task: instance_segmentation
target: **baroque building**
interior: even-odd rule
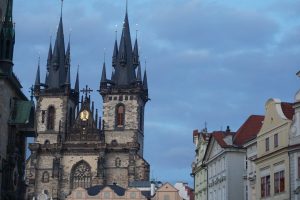
[[[15,29],[13,19],[13,1],[11,0],[0,1],[0,15],[1,19],[0,24],[0,100],[0,178],[0,199],[6,200],[7,199],[12,200],[16,199],[20,200],[24,199],[25,187],[24,176],[24,172],[26,148],[26,137],[30,136],[34,136],[34,105],[33,101],[28,100],[22,91],[22,85],[16,76],[13,71],[13,61],[15,38]]]
[[[293,104],[291,103],[282,102],[278,99],[269,99],[265,105],[265,117],[264,122],[257,136],[257,158],[255,159],[256,171],[256,199],[280,199],[284,200],[291,199],[290,192],[290,182],[289,178],[290,172],[290,168],[288,148],[289,142],[289,134],[294,114]]]
[[[192,164],[192,175],[194,178],[194,180],[195,200],[206,200],[207,198],[207,168],[204,167],[203,159],[207,146],[210,135],[207,133],[207,129],[206,128],[199,132],[198,130],[194,130],[193,133],[193,144],[194,142],[196,148],[195,153],[195,159]]]
[[[290,129],[289,136],[289,152],[290,172],[290,195],[291,193],[290,199],[293,200],[300,200],[300,128],[299,130],[300,124],[300,91],[298,91],[295,96],[295,101],[293,106],[294,110],[294,115],[292,124]],[[300,74],[298,71],[297,75],[299,76]]]
[[[29,145],[31,155],[26,164],[27,199],[50,197],[54,199],[63,199],[76,189],[81,188],[87,189],[98,185],[107,186],[117,185],[126,188],[132,183],[142,181],[149,181],[150,166],[143,157],[144,137],[144,112],[146,103],[148,99],[148,88],[146,70],[143,79],[139,60],[138,43],[136,39],[133,49],[130,32],[127,9],[126,11],[120,43],[115,41],[112,59],[112,78],[106,78],[106,66],[104,62],[99,91],[103,99],[103,117],[99,119],[98,112],[88,93],[93,91],[87,87],[79,91],[79,76],[78,71],[74,87],[71,86],[70,40],[66,50],[65,47],[63,25],[63,20],[61,15],[54,47],[50,44],[47,65],[47,72],[44,83],[41,82],[40,71],[40,66],[38,66],[34,88],[34,92],[37,103],[36,108],[37,136],[34,142]],[[85,93],[80,99],[80,92]]]

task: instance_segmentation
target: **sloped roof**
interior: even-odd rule
[[[106,187],[108,187],[114,191],[118,196],[124,196],[125,192],[125,189],[117,185],[97,185],[92,187],[91,187],[87,189],[87,192],[89,196],[95,196],[100,193],[101,189],[102,190]]]
[[[244,123],[238,130],[234,138],[233,143],[238,146],[240,146],[253,139],[256,137],[262,126],[264,118],[264,116],[258,115],[252,115],[248,117],[248,118]]]
[[[295,112],[293,107],[293,103],[282,102],[281,105],[282,110],[285,116],[290,120],[292,120]]]
[[[211,135],[217,142],[222,148],[231,147],[232,145],[227,144],[224,140],[225,137],[230,135],[234,136],[235,132],[218,131],[217,131],[214,131]]]

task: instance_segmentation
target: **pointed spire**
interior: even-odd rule
[[[137,73],[137,82],[141,82],[140,83],[142,82],[142,77],[141,66],[139,63]]]
[[[113,53],[112,62],[112,66],[115,67],[116,67],[117,63],[118,55],[118,49],[117,38],[115,41]]]
[[[113,70],[111,76],[111,81],[114,82],[115,80],[115,74]]]
[[[146,68],[144,72],[143,84],[143,88],[146,90],[148,90],[147,76]]]
[[[35,87],[40,87],[40,56],[38,59],[38,66],[37,70],[35,83]]]
[[[107,82],[106,75],[106,66],[104,61],[102,71],[101,81],[100,85],[101,83],[101,85],[106,83]]]
[[[79,65],[78,65],[76,78],[74,90],[75,90],[75,92],[79,94]]]
[[[61,14],[60,19],[58,27],[54,46],[53,51],[51,56],[51,67],[50,65],[49,70],[48,82],[47,84],[49,89],[54,88],[61,88],[68,81],[66,80],[68,71],[69,64],[68,62],[66,66],[66,55],[64,39],[63,23],[62,16],[62,11]],[[50,55],[50,51],[49,49],[49,53]],[[49,62],[50,64],[50,59]]]
[[[71,57],[70,53],[71,55],[70,50],[70,34],[69,36],[69,40],[67,48],[66,54],[65,58],[66,56],[65,63],[67,66],[70,66],[71,61]]]
[[[13,54],[15,39],[15,32],[14,25],[12,17],[13,4],[13,0],[9,0],[7,1],[7,5],[6,12],[4,18],[4,21],[2,21],[3,19],[0,19],[0,24],[1,22],[2,29],[0,33],[0,37],[4,42],[1,43],[0,50],[0,60],[8,60],[12,62],[13,58]],[[10,72],[12,69],[12,65],[10,65],[9,70]]]
[[[119,60],[120,64],[126,64],[128,61],[128,57],[126,56],[130,56],[132,51],[132,47],[130,31],[128,16],[127,9],[126,12],[123,27],[120,44],[119,51]]]
[[[138,64],[139,66],[139,58],[138,43],[137,39],[136,37],[133,53],[133,65],[137,66]]]
[[[48,52],[47,65],[47,69],[48,71],[51,65],[52,57],[52,41],[51,43],[52,37],[50,37],[50,43]]]
[[[7,8],[5,18],[5,22],[11,22],[12,24],[12,20],[13,6],[13,0],[8,0],[7,4]]]
[[[70,85],[70,67],[68,67],[67,71],[66,82],[65,80],[65,85]]]
[[[62,54],[66,53],[65,52],[64,35],[63,28],[63,24],[62,17],[61,15],[57,32],[56,41],[55,39],[55,44],[53,52],[53,56],[55,64],[60,65],[61,59],[60,61]]]

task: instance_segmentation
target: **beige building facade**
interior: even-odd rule
[[[68,200],[96,200],[94,199],[101,200],[149,200],[142,193],[141,191],[135,188],[128,189],[124,189],[117,186],[107,186],[102,189],[99,188],[99,193],[92,191],[90,191],[90,192],[83,188],[78,188],[72,191],[72,193],[65,199]]]
[[[194,182],[195,200],[206,200],[207,198],[207,171],[205,167],[203,167],[203,160],[204,156],[207,146],[209,138],[209,136],[206,130],[207,129],[205,129],[200,132],[198,130],[194,130],[193,133],[193,141],[196,148],[195,151],[195,158],[193,163],[192,164],[192,174],[194,178]]]
[[[266,102],[265,109],[265,117],[263,125],[257,137],[257,159],[255,159],[256,169],[256,199],[275,199],[286,200],[290,199],[290,180],[289,176],[290,174],[288,149],[289,141],[289,133],[292,121],[293,113],[292,104],[282,102],[278,99],[271,99]]]
[[[175,187],[168,183],[165,183],[157,190],[155,194],[151,199],[152,200],[184,200],[180,197],[179,192]]]

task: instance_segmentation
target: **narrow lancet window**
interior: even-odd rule
[[[119,105],[117,108],[117,127],[123,127],[124,125],[125,113],[125,109],[124,105]]]
[[[52,106],[51,105],[48,109],[48,113],[47,124],[47,129],[49,130],[53,130],[54,128],[55,112],[55,108]]]

